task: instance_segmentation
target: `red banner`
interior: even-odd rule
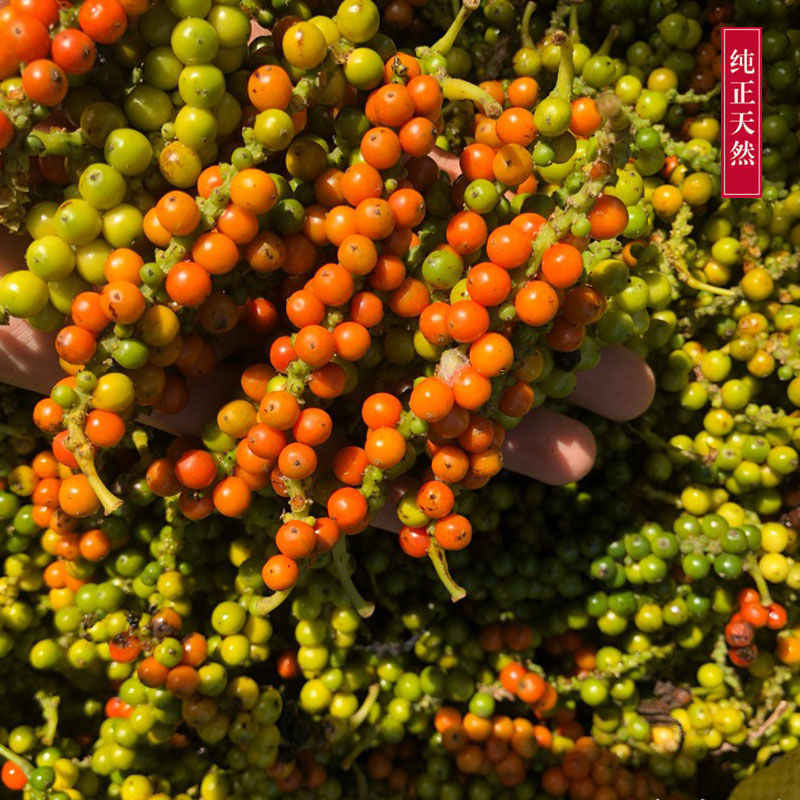
[[[724,27],[722,31],[721,76],[722,93],[721,122],[722,167],[721,184],[721,196],[733,198],[762,197],[762,28]]]

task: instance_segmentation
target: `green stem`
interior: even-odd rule
[[[141,429],[133,430],[131,437],[134,445],[138,453],[143,466],[146,468],[153,462],[153,456],[149,449],[148,437],[146,431]]]
[[[661,646],[656,646],[642,652],[624,655],[618,665],[611,670],[602,671],[596,669],[590,672],[588,676],[606,679],[610,677],[619,678],[633,671],[644,667],[653,660],[663,660],[673,653],[677,646],[674,642]],[[579,691],[586,676],[582,673],[581,676],[558,676],[555,681],[555,687],[560,695]]]
[[[466,596],[466,590],[455,582],[450,573],[445,552],[432,538],[428,550],[428,555],[438,576],[450,595],[452,601],[457,602]]]
[[[349,726],[351,731],[356,730],[364,721],[367,717],[371,708],[376,701],[380,693],[380,683],[374,683],[369,687],[367,695],[359,708],[351,717]]]
[[[375,733],[371,733],[367,736],[366,736],[352,748],[350,752],[341,760],[341,765],[344,770],[349,770],[353,765],[360,754],[364,752],[375,744]]]
[[[562,32],[556,32],[552,38],[554,43],[560,45],[560,58],[556,84],[550,96],[557,97],[567,100],[571,100],[572,94],[572,87],[574,75],[573,52],[573,45],[570,37]]]
[[[617,25],[612,25],[600,47],[593,55],[603,56],[608,55],[614,42],[619,34],[619,29]]]
[[[290,587],[289,589],[277,591],[270,595],[262,597],[253,603],[251,607],[251,612],[256,616],[262,617],[267,616],[276,609],[288,598],[292,591]]]
[[[68,156],[73,157],[81,155],[85,152],[87,146],[81,130],[69,131],[54,128],[49,130],[34,130],[29,133],[25,141],[26,152],[31,155],[44,156]]]
[[[30,435],[21,428],[20,428],[0,423],[0,434],[14,438],[26,438]]]
[[[289,506],[289,511],[284,516],[285,519],[304,519],[308,516],[308,512],[313,502],[312,498],[309,498],[306,485],[309,482],[295,479],[284,478],[284,484],[288,492]]]
[[[443,36],[429,48],[429,52],[437,53],[443,55],[447,55],[451,50],[466,21],[470,15],[480,4],[479,0],[462,0],[462,4],[455,18]]]
[[[772,603],[771,593],[758,565],[754,555],[748,554],[745,560],[745,568],[752,576],[760,595],[761,603],[764,607]]]
[[[442,82],[441,86],[444,97],[449,100],[470,100],[480,106],[485,114],[492,118],[498,118],[502,112],[502,106],[486,91],[474,84],[462,79],[447,77]]]
[[[535,44],[530,32],[530,23],[533,15],[536,9],[536,2],[533,0],[529,0],[524,7],[521,23],[520,37],[521,47],[526,48],[535,48]]]
[[[681,281],[691,288],[722,296],[731,297],[737,293],[733,290],[717,287],[699,280],[692,275],[684,258],[686,247],[685,241],[692,231],[690,207],[684,205],[679,211],[672,222],[669,236],[655,242],[671,268]]]
[[[369,465],[365,471],[363,480],[359,490],[367,499],[381,495],[382,485],[384,477],[383,471],[373,465]]]
[[[569,36],[573,44],[580,43],[580,35],[578,17],[578,6],[574,4],[571,6],[569,14]]]
[[[26,776],[29,777],[34,769],[33,764],[21,756],[15,753],[4,745],[0,744],[0,755],[12,762],[21,768]]]
[[[310,93],[314,87],[316,78],[305,77],[300,79],[292,91],[290,103],[290,111],[295,112],[303,110],[308,107],[308,100]]]
[[[704,291],[722,296],[732,296],[735,294],[734,290],[718,287],[699,280],[692,275],[682,258],[674,258],[673,263],[682,281],[688,286],[698,291]]]
[[[40,706],[44,720],[44,724],[41,736],[42,741],[47,747],[52,746],[56,736],[59,718],[58,711],[60,701],[60,697],[56,695],[49,695],[42,691],[38,691],[35,696]]]
[[[362,618],[369,618],[374,612],[376,603],[365,600],[353,583],[348,570],[348,561],[346,545],[346,536],[342,535],[332,549],[334,570],[341,584],[353,605]]]
[[[68,433],[67,446],[72,452],[82,472],[85,476],[107,515],[112,513],[122,506],[122,501],[107,488],[97,470],[94,458],[94,449],[85,434],[83,423],[85,416],[85,405],[89,402],[85,400],[83,406],[73,410],[68,416]]]
[[[720,93],[721,89],[720,85],[716,85],[710,92],[700,94],[690,91],[675,94],[671,98],[672,101],[679,104],[688,103],[703,103],[707,102],[715,96]]]

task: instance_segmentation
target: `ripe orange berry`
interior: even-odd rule
[[[361,523],[368,515],[368,509],[367,500],[361,492],[354,488],[345,487],[335,491],[328,500],[327,506],[328,516],[345,532]]]
[[[68,476],[61,483],[58,497],[60,506],[63,511],[71,516],[81,518],[89,515],[100,509],[100,502],[86,477],[81,474]]]
[[[596,239],[611,239],[620,235],[625,229],[628,223],[628,214],[627,209],[623,202],[616,197],[604,194],[599,197],[587,215],[591,226],[590,235]]]
[[[281,553],[294,559],[306,558],[314,552],[316,543],[316,537],[314,528],[302,520],[291,520],[280,526],[276,535],[276,544]]]
[[[412,412],[419,418],[428,422],[436,422],[447,416],[453,407],[454,402],[453,391],[448,385],[438,378],[434,377],[429,377],[421,380],[413,389],[409,400],[409,406]]]
[[[369,462],[380,469],[389,469],[399,463],[403,458],[406,452],[407,444],[405,439],[395,428],[381,427],[368,433],[365,444],[365,453]]]
[[[434,527],[434,535],[437,542],[444,550],[459,550],[465,548],[470,543],[472,536],[472,527],[468,519],[461,515],[455,514],[451,514],[439,520]]]
[[[525,323],[532,326],[541,326],[552,320],[559,308],[559,298],[552,286],[547,282],[539,280],[533,280],[523,285],[518,292],[514,300],[515,308],[520,319]]]
[[[472,343],[469,352],[470,363],[478,372],[487,377],[494,377],[503,373],[509,369],[513,363],[514,357],[513,347],[507,338],[497,333],[488,332]]]
[[[299,571],[297,563],[294,559],[282,554],[270,557],[267,561],[262,569],[262,578],[266,586],[274,591],[284,591],[295,585],[299,576]]]

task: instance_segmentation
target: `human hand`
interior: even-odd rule
[[[54,384],[65,376],[58,363],[55,347],[55,334],[36,330],[24,320],[12,317],[7,325],[0,325],[0,381],[42,394],[49,394]],[[224,363],[224,359],[242,344],[244,338],[233,333],[217,344],[221,362],[212,377],[193,383],[188,405],[178,414],[167,416],[157,413],[142,416],[141,421],[154,427],[179,435],[196,435],[201,425],[229,398],[231,389],[237,384],[238,374],[234,367]],[[0,276],[15,270],[25,269],[25,252],[30,240],[27,236],[10,234],[7,230],[0,228]]]
[[[502,449],[505,468],[550,485],[560,485],[580,479],[591,470],[596,456],[596,443],[590,430],[579,421],[541,406],[529,413],[520,425],[507,434]],[[577,374],[577,386],[567,400],[578,406],[614,421],[630,420],[640,415],[649,407],[655,392],[655,383],[652,371],[641,357],[624,347],[613,345],[605,348],[597,367]],[[397,501],[410,486],[410,482],[401,479],[391,487],[389,500],[373,523],[389,530],[399,530],[399,524],[394,513]],[[439,167],[454,180],[462,173],[458,156],[438,149],[431,154]]]
[[[592,468],[597,447],[589,429],[578,421],[546,408],[538,408],[528,415],[519,427],[509,432],[503,447],[504,464],[508,469],[549,484],[558,485],[579,479]],[[626,420],[638,416],[650,405],[654,392],[654,380],[651,370],[640,357],[620,345],[604,349],[598,367],[578,374],[577,387],[567,400],[613,420]],[[9,325],[0,327],[0,375],[6,383],[48,394],[52,386],[62,375],[54,349],[54,335],[37,331],[21,320],[12,319]],[[144,422],[173,433],[195,434],[204,421],[225,401],[237,380],[236,370],[222,362],[212,378],[193,384],[189,406],[171,418],[156,414],[142,418]],[[0,236],[0,274],[23,267],[27,238],[1,231]],[[460,173],[458,156],[437,150],[433,156],[440,168],[454,178]],[[375,522],[383,527],[397,528],[393,510],[394,504],[390,502]],[[220,355],[223,359],[240,344],[234,336],[221,343]],[[395,495],[402,492],[403,484],[402,480],[392,488]]]

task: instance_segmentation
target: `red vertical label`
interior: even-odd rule
[[[721,76],[722,91],[721,124],[722,161],[721,196],[735,198],[762,197],[762,29],[753,27],[724,27],[722,31]]]

